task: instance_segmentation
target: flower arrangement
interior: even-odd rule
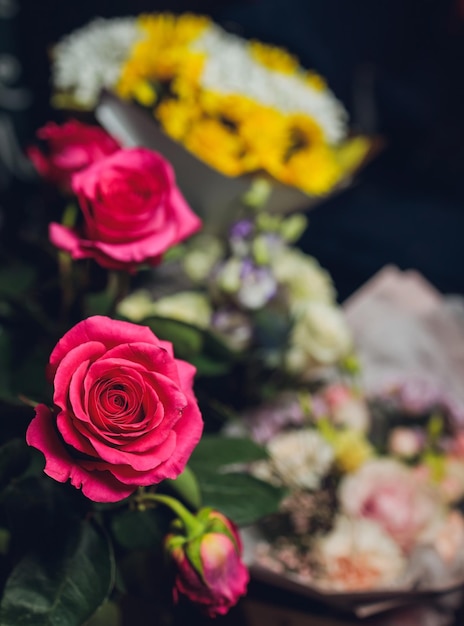
[[[5,420],[0,435],[0,552],[2,591],[0,621],[4,625],[58,623],[69,626],[135,623],[130,608],[146,601],[165,626],[185,623],[195,609],[208,618],[226,614],[246,594],[249,577],[245,527],[257,529],[266,541],[254,545],[253,563],[330,594],[405,589],[436,584],[431,569],[441,572],[441,584],[463,579],[463,432],[456,408],[435,393],[424,403],[411,402],[406,387],[391,387],[378,397],[368,397],[358,383],[359,365],[353,338],[330,275],[297,244],[308,223],[303,213],[270,212],[267,203],[275,180],[313,195],[326,194],[358,166],[370,145],[367,139],[349,137],[346,114],[320,77],[301,68],[296,58],[282,50],[232,36],[203,16],[156,14],[130,18],[96,21],[64,38],[53,50],[56,105],[94,110],[103,88],[150,110],[167,135],[229,177],[252,174],[227,226],[219,234],[192,209],[178,182],[176,169],[161,152],[139,145],[130,147],[98,125],[75,119],[44,125],[28,154],[38,173],[48,183],[46,208],[33,217],[24,209],[2,251],[5,269],[0,272],[0,403]]]
[[[335,382],[324,385],[303,404],[294,395],[283,398],[277,420],[271,408],[250,412],[247,417],[247,428],[255,440],[268,446],[269,459],[254,464],[253,473],[289,490],[278,515],[274,515],[259,525],[259,541],[255,544],[253,560],[260,567],[286,576],[321,593],[352,594],[352,599],[367,592],[385,593],[452,588],[462,582],[464,575],[464,518],[462,513],[464,465],[461,449],[462,424],[446,397],[429,388],[424,395],[424,385],[411,381],[386,388],[384,393],[369,397],[356,386]]]
[[[228,177],[260,173],[312,196],[325,195],[353,173],[363,162],[373,143],[363,136],[349,136],[347,112],[317,73],[303,69],[297,58],[285,50],[256,41],[248,41],[228,32],[204,16],[188,14],[155,13],[126,18],[98,19],[64,37],[53,49],[54,104],[67,108],[95,109],[103,89],[109,90],[122,99],[137,102],[152,114],[164,132],[204,162]]]
[[[209,406],[202,403],[196,389],[197,366],[182,357],[182,343],[170,341],[168,332],[155,332],[154,324],[136,323],[117,314],[117,307],[140,280],[156,281],[156,273],[203,225],[181,194],[171,164],[160,154],[144,148],[125,148],[98,126],[72,120],[60,125],[51,122],[38,132],[39,143],[28,151],[33,164],[50,185],[44,230],[16,229],[5,246],[5,268],[0,278],[2,379],[1,406],[5,421],[1,434],[0,456],[2,593],[0,619],[3,624],[59,622],[68,625],[115,623],[134,623],[127,602],[149,600],[166,624],[182,623],[183,612],[194,607],[209,618],[227,613],[246,592],[249,577],[237,524],[248,524],[275,510],[282,496],[281,490],[250,475],[243,465],[266,456],[264,449],[246,437],[232,439],[214,432]],[[250,501],[243,500],[242,493],[250,493]]]
[[[258,195],[254,186],[244,199],[242,213],[223,237],[200,232],[178,247],[176,256],[155,271],[156,279],[132,292],[118,304],[117,311],[126,320],[149,325],[178,345],[182,355],[197,365],[199,371],[198,390],[216,406],[223,405],[223,418],[227,421],[233,414],[276,397],[281,390],[315,387],[333,371],[348,373],[357,366],[351,334],[339,304],[331,278],[313,257],[302,252],[295,243],[306,227],[307,221],[304,215],[297,213],[290,216],[271,215],[261,206],[266,204],[262,189]]]

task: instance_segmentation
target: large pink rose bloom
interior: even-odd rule
[[[159,154],[144,148],[134,148],[120,150],[76,174],[72,180],[72,187],[79,200],[84,220],[81,228],[71,229],[55,222],[50,225],[49,234],[51,242],[59,248],[68,251],[74,259],[93,258],[104,268],[132,271],[141,263],[152,265],[160,263],[163,253],[201,228],[201,221],[191,210],[175,183],[173,170],[169,163]]]
[[[178,534],[168,535],[165,540],[166,548],[176,566],[174,596],[177,600],[179,594],[184,595],[210,617],[226,614],[246,592],[249,579],[249,573],[241,558],[242,552],[242,544],[235,524],[219,512],[211,509],[204,532],[201,536],[180,542]]]
[[[366,463],[355,473],[347,476],[341,483],[339,492],[342,511],[355,518],[365,518],[377,522],[398,544],[406,552],[412,549],[416,541],[423,535],[442,513],[439,493],[433,486],[417,479],[416,475],[410,468],[393,459],[376,459]]]
[[[27,443],[43,452],[46,461],[45,473],[59,482],[69,481],[90,499],[99,502],[114,502],[127,497],[139,487],[155,484],[167,478],[173,479],[182,472],[202,433],[203,421],[192,389],[195,367],[174,357],[171,344],[158,339],[149,328],[96,315],[80,322],[64,335],[51,354],[47,374],[54,387],[54,409],[41,404],[36,407],[36,415],[27,429]]]
[[[27,153],[39,174],[50,182],[58,185],[67,190],[71,190],[71,179],[74,174],[120,149],[119,145],[108,133],[98,126],[87,125],[75,120],[71,120],[61,125],[50,122],[37,131],[37,138],[42,141],[43,149],[36,146],[31,146]]]

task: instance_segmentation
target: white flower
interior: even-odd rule
[[[139,289],[141,290],[134,291],[120,302],[117,307],[117,312],[133,322],[139,322],[153,314],[153,300],[150,294],[147,290]]]
[[[257,266],[248,259],[242,259],[238,257],[230,257],[218,270],[216,278],[218,287],[225,293],[233,296],[237,303],[244,308],[252,310],[260,309],[275,295],[277,286],[275,278],[269,267],[261,266]]]
[[[135,17],[108,19],[98,18],[81,28],[76,30],[62,39],[53,49],[53,61],[52,72],[55,89],[69,93],[82,107],[91,108],[97,104],[100,93],[103,88],[111,88],[117,83],[122,65],[128,56],[132,47],[137,40],[143,37],[143,32],[139,29]]]
[[[356,591],[367,590],[394,585],[399,579],[405,567],[405,560],[398,545],[377,523],[367,519],[350,519],[344,516],[339,516],[332,531],[317,541],[315,548],[315,555],[322,570],[323,574],[318,582],[323,586],[338,591]]]
[[[182,262],[184,270],[188,277],[194,282],[201,283],[207,279],[216,264],[224,255],[224,245],[219,238],[206,233],[202,233],[191,240],[188,248]]]
[[[352,336],[342,311],[335,306],[327,303],[315,301],[308,301],[305,307],[300,310],[291,333],[290,344],[286,359],[288,369],[293,372],[302,374],[316,365],[328,366],[334,364],[349,353],[352,348]]]
[[[314,300],[331,303],[335,300],[335,292],[331,278],[328,272],[321,268],[316,259],[295,248],[283,247],[275,254],[271,256],[271,265],[278,283],[286,288],[290,308],[292,312],[297,312],[306,305],[308,300]]]
[[[207,299],[203,294],[191,291],[178,292],[172,295],[166,296],[154,301],[148,292],[141,290],[130,295],[121,302],[118,307],[118,312],[134,322],[138,322],[150,316],[158,316],[180,321],[205,329],[209,327],[212,311],[210,305]]]
[[[199,82],[203,88],[224,94],[242,94],[264,105],[273,107],[284,113],[303,113],[311,117],[320,125],[329,143],[336,143],[342,140],[346,135],[347,114],[343,106],[328,89],[316,89],[296,74],[289,75],[270,70],[253,58],[246,43],[242,38],[228,33],[216,25],[212,25],[194,43],[193,48],[206,53],[207,59]]]
[[[269,460],[256,464],[256,470],[254,474],[265,479],[296,488],[316,489],[320,486],[321,480],[328,472],[332,464],[334,456],[332,448],[317,431],[307,429],[283,432],[275,436],[267,445],[267,450],[269,454]]]

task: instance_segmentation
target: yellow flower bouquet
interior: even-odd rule
[[[98,19],[63,38],[53,49],[54,104],[60,107],[96,110],[97,119],[111,132],[124,136],[125,142],[142,143],[161,141],[165,154],[166,136],[221,176],[220,180],[234,179],[245,180],[247,185],[257,174],[294,191],[277,201],[278,209],[306,208],[314,198],[324,196],[344,185],[372,152],[375,142],[369,138],[350,134],[348,115],[320,75],[301,66],[298,59],[286,50],[231,34],[205,16],[190,14],[155,13],[126,18]],[[140,114],[140,105],[158,122],[156,130],[139,121],[128,131]],[[223,197],[243,194],[243,185],[236,194],[236,186]],[[192,161],[187,161],[182,169],[191,169]],[[159,128],[165,136],[154,139]],[[198,187],[196,170],[192,177]],[[105,91],[118,98],[103,96]],[[210,204],[217,204],[216,197]]]

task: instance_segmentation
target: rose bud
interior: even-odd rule
[[[195,519],[201,524],[197,527],[191,525],[187,526],[178,520],[173,526],[173,532],[166,537],[165,542],[166,549],[176,567],[176,574],[174,586],[174,599],[178,600],[180,594],[184,595],[210,617],[226,614],[246,592],[249,576],[248,570],[241,559],[242,545],[236,526],[220,512],[209,509],[201,509]]]
[[[57,247],[70,253],[73,259],[93,258],[98,264],[107,269],[134,271],[139,264],[158,265],[166,251],[194,233],[201,227],[201,220],[192,211],[176,185],[174,173],[170,163],[159,154],[144,148],[131,148],[118,151],[74,175],[72,181],[73,192],[77,195],[83,216],[83,225],[79,228],[70,228],[57,223],[50,223],[49,234],[51,242]]]
[[[58,185],[66,190],[71,191],[71,177],[77,172],[84,169],[99,160],[119,150],[120,146],[108,133],[98,126],[87,125],[75,120],[70,120],[61,126],[51,121],[37,131],[37,136],[43,145],[43,150],[36,146],[32,146],[28,149],[27,153],[35,168],[40,175],[51,183]]]

